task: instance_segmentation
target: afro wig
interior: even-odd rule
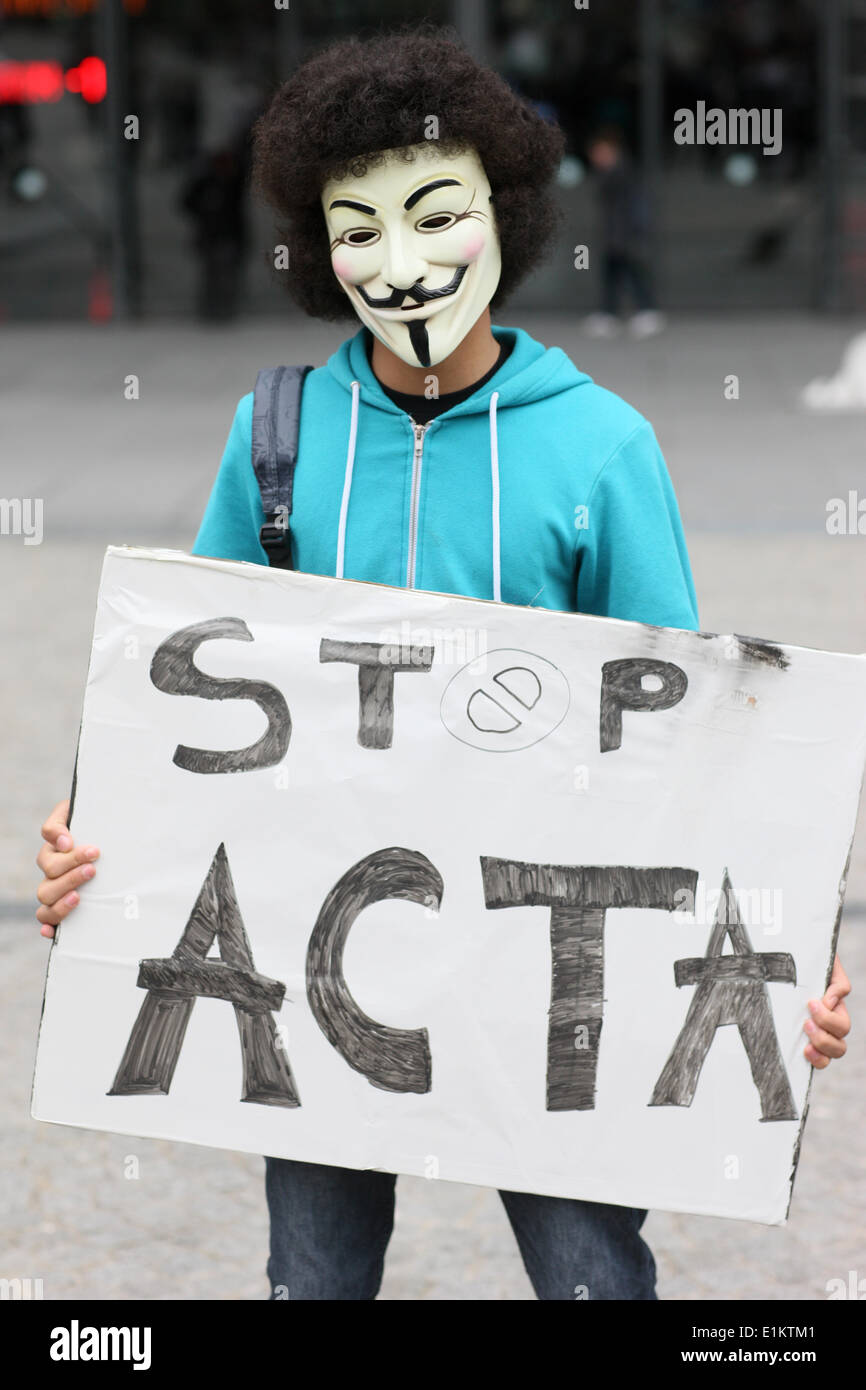
[[[253,128],[253,188],[277,211],[280,240],[287,246],[289,267],[281,279],[298,306],[314,317],[336,320],[354,317],[352,307],[332,271],[321,193],[328,179],[362,175],[385,160],[384,152],[422,144],[431,128],[436,130],[435,146],[447,156],[475,149],[489,179],[502,257],[502,275],[491,305],[497,308],[542,257],[557,223],[551,184],[565,145],[560,128],[546,121],[492,70],[479,66],[450,31],[422,25],[371,38],[338,40],[306,61],[277,91]]]

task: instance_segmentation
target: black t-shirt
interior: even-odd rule
[[[512,345],[503,341],[499,346],[499,356],[487,373],[469,386],[460,390],[442,394],[437,397],[429,399],[423,394],[408,393],[397,391],[379,382],[383,391],[398,407],[406,412],[419,425],[426,423],[470,396],[487,382],[498,370],[509,355]],[[372,335],[368,340],[368,360],[372,363]]]

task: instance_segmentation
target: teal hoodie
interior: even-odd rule
[[[512,343],[511,353],[482,388],[420,428],[382,390],[367,360],[368,329],[362,327],[321,366],[309,372],[304,385],[291,527],[294,567],[300,571],[690,629],[698,628],[696,597],[675,494],[652,427],[637,411],[577,368],[559,347],[546,348],[519,328],[493,326],[494,337]],[[265,517],[251,460],[252,391],[240,399],[192,554],[268,564],[258,536]]]

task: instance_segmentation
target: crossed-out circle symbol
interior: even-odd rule
[[[440,717],[446,729],[459,741],[484,751],[496,752],[515,751],[529,747],[544,738],[562,722],[570,704],[570,690],[564,674],[547,659],[526,650],[502,648],[488,651],[462,667],[445,687],[440,706]]]

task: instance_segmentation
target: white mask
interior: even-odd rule
[[[378,339],[409,365],[427,367],[441,362],[454,351],[489,304],[501,277],[501,259],[489,183],[475,151],[445,157],[427,143],[410,147],[418,156],[408,163],[397,150],[387,151],[386,162],[361,176],[327,182],[322,197],[334,272],[361,320]]]

